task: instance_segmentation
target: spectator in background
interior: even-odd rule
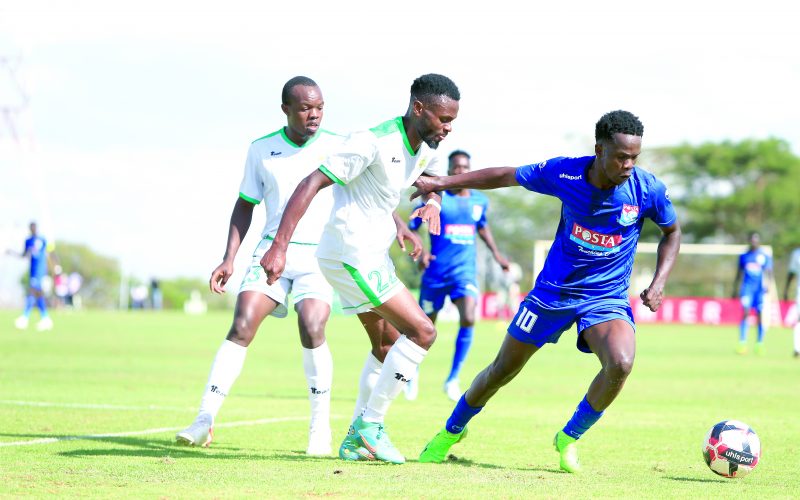
[[[81,274],[74,270],[67,278],[67,291],[66,304],[72,308],[79,308],[81,303],[79,295],[78,295],[83,283],[83,278]]]
[[[36,326],[39,331],[49,330],[53,329],[53,322],[48,314],[45,295],[42,287],[51,259],[52,246],[48,247],[46,239],[38,234],[36,222],[31,222],[29,227],[31,235],[25,240],[23,252],[18,254],[21,258],[30,258],[30,271],[25,304],[23,314],[14,321],[17,329],[24,329],[28,328],[30,313],[35,303],[40,313],[40,319]],[[7,250],[7,254],[17,254],[11,250]]]
[[[156,278],[152,278],[150,283],[150,287],[151,305],[154,310],[158,310],[162,309],[163,305],[163,297],[159,282]]]
[[[765,328],[762,319],[763,299],[768,290],[768,286],[772,271],[772,259],[760,246],[760,234],[754,231],[749,234],[749,249],[739,257],[736,275],[734,280],[732,297],[736,298],[738,293],[742,308],[742,319],[740,325],[739,343],[736,350],[737,354],[747,354],[748,319],[751,309],[755,311],[757,316],[757,329],[758,335],[755,350],[756,354],[763,355],[764,347]]]
[[[55,299],[54,302],[54,308],[59,308],[65,306],[67,302],[68,288],[68,283],[67,285],[68,277],[64,274],[60,265],[55,265],[54,268],[53,287]]]
[[[140,284],[131,288],[131,309],[144,309],[149,295],[148,288],[145,284]]]
[[[792,280],[800,274],[800,247],[798,247],[791,254],[784,293],[784,300],[789,300],[789,290],[791,286]],[[793,335],[793,340],[794,354],[795,358],[800,358],[800,278],[798,278],[795,298],[796,302],[797,319],[794,326]]]

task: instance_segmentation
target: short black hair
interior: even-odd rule
[[[287,105],[290,104],[291,97],[291,93],[292,89],[296,86],[301,86],[318,87],[317,83],[312,79],[308,77],[304,76],[295,76],[286,82],[282,90],[282,103]]]
[[[613,140],[613,134],[618,133],[643,137],[643,125],[638,117],[627,111],[617,110],[604,114],[597,123],[595,130],[595,138],[597,142],[605,140]]]
[[[460,155],[464,156],[468,159],[472,159],[471,158],[470,154],[465,151],[461,150],[456,150],[452,152],[451,152],[447,159],[451,162],[453,158]]]
[[[432,97],[441,96],[446,96],[456,101],[460,101],[460,93],[455,83],[447,77],[439,74],[429,73],[416,78],[413,82],[410,91],[412,98],[421,101],[425,101]]]

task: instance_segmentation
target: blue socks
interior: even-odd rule
[[[43,296],[41,296],[37,298],[36,303],[39,310],[42,318],[43,318],[47,317],[46,300]]]
[[[739,341],[741,342],[745,342],[747,338],[748,328],[748,320],[746,316],[741,322],[740,325],[740,330]]]
[[[461,433],[464,429],[469,421],[482,410],[483,407],[473,407],[467,404],[464,394],[462,395],[451,415],[447,421],[445,428],[448,432],[456,434]]]
[[[585,396],[577,407],[575,412],[563,429],[564,433],[578,440],[590,427],[596,423],[603,414],[603,411],[597,411],[592,408]]]
[[[763,322],[759,322],[757,328],[758,335],[757,338],[757,342],[762,343],[764,340],[765,333],[765,329],[762,323]]]
[[[24,306],[23,316],[27,318],[28,317],[30,316],[30,313],[36,301],[36,297],[33,295],[29,295],[26,297],[25,308]]]
[[[447,378],[447,382],[457,379],[464,362],[471,346],[474,328],[470,326],[471,327],[460,327],[457,336],[455,343],[455,350],[450,373]]]

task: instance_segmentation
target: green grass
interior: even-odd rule
[[[12,324],[16,311],[0,311],[0,444],[56,437],[60,441],[0,447],[0,496],[222,498],[255,497],[494,498],[498,497],[633,498],[717,497],[784,498],[800,496],[800,362],[792,358],[790,330],[770,330],[765,357],[735,356],[736,329],[687,326],[640,326],[636,367],[621,395],[579,445],[584,472],[577,476],[560,473],[550,440],[569,418],[599,366],[594,356],[581,354],[574,347],[574,332],[565,334],[560,344],[542,349],[514,381],[502,390],[470,425],[470,436],[451,450],[458,457],[441,465],[415,463],[421,448],[443,425],[453,405],[442,393],[442,382],[448,368],[455,331],[453,323],[441,323],[439,338],[422,367],[419,400],[410,402],[399,396],[386,419],[394,442],[410,461],[401,466],[305,457],[308,404],[294,319],[266,321],[250,349],[243,372],[218,416],[214,443],[210,449],[184,449],[172,445],[175,431],[193,420],[210,363],[229,325],[230,313],[191,317],[175,313],[56,313],[53,332],[15,331]],[[744,479],[726,480],[708,471],[699,451],[706,432],[716,422],[730,417],[749,423],[761,437],[764,455],[756,471]],[[333,401],[335,447],[346,431],[368,342],[355,318],[334,317],[327,331],[335,362]],[[492,359],[505,333],[502,324],[481,322],[461,381],[464,386]],[[271,418],[285,420],[229,427],[223,424]],[[74,438],[87,435],[127,433],[116,437]]]

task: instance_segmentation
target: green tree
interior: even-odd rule
[[[98,254],[93,251],[85,245],[61,241],[56,241],[55,253],[64,273],[69,274],[73,272],[79,273],[83,279],[83,283],[79,293],[83,306],[102,308],[114,308],[118,304],[120,281],[120,268],[119,263],[116,259]]]
[[[686,241],[746,242],[748,232],[754,230],[760,233],[764,242],[772,245],[776,250],[776,255],[783,255],[792,247],[800,244],[800,227],[793,222],[800,220],[800,159],[792,153],[787,141],[775,138],[761,140],[749,139],[737,142],[725,141],[718,143],[709,142],[698,145],[683,144],[678,146],[662,148],[657,152],[665,166],[673,201],[681,213],[682,226]]]

